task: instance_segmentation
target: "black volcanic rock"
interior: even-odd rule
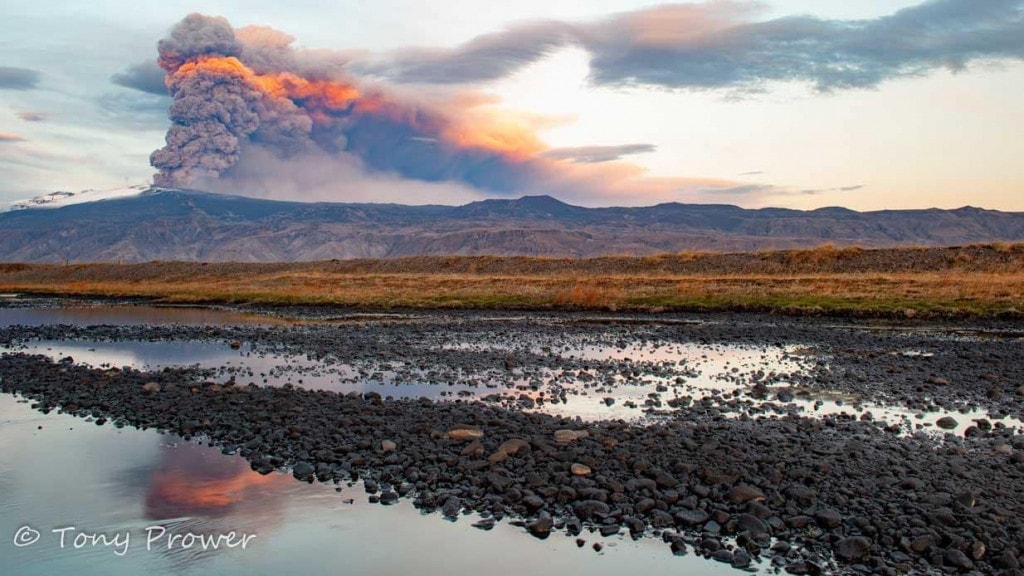
[[[899,245],[945,246],[1002,240],[1024,240],[1024,213],[1008,213],[976,209],[857,212],[839,207],[805,211],[772,208],[751,210],[725,205],[691,205],[672,203],[640,208],[582,208],[545,196],[528,196],[517,199],[493,199],[457,206],[281,202],[184,190],[153,189],[138,196],[45,209],[27,209],[0,214],[0,260],[32,262],[190,260],[217,261],[301,261],[429,255],[507,255],[589,257],[605,255],[646,255],[694,250],[746,251],[774,248],[808,247],[828,243],[873,247]]]

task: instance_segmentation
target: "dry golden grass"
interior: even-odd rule
[[[437,308],[659,310],[754,310],[793,313],[821,313],[896,316],[1004,315],[1017,318],[1024,309],[1024,245],[976,246],[950,249],[920,248],[888,250],[824,247],[810,250],[737,254],[687,254],[632,258],[618,257],[587,260],[483,257],[451,257],[280,264],[149,263],[136,265],[86,264],[69,266],[0,264],[0,291],[9,292],[151,298],[168,302],[246,302],[272,304],[326,304],[375,308],[404,307]]]

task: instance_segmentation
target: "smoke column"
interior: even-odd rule
[[[176,25],[158,45],[160,65],[173,101],[168,114],[172,122],[166,136],[166,145],[151,155],[151,164],[160,172],[153,178],[157,186],[183,187],[230,177],[244,155],[255,147],[280,159],[356,157],[367,169],[429,182],[454,181],[493,192],[511,192],[525,188],[546,166],[534,156],[545,147],[532,133],[517,126],[487,125],[461,120],[458,113],[396,97],[379,88],[361,86],[345,72],[344,63],[336,54],[293,49],[291,36],[269,28],[251,27],[234,30],[225,18],[192,14]]]

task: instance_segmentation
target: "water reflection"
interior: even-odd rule
[[[194,366],[211,371],[209,376],[221,382],[233,379],[240,385],[296,386],[301,388],[339,392],[375,392],[384,397],[447,400],[466,398],[517,405],[528,410],[592,421],[604,419],[640,420],[652,413],[670,410],[670,400],[688,397],[695,401],[715,396],[724,400],[739,398],[750,403],[741,410],[724,414],[733,417],[745,413],[756,417],[788,412],[788,404],[805,416],[846,415],[855,419],[866,413],[874,420],[895,424],[908,434],[920,429],[942,432],[935,425],[939,419],[950,417],[957,421],[960,434],[980,418],[999,421],[1004,427],[1023,429],[1024,421],[1004,415],[996,419],[982,410],[959,411],[942,409],[924,412],[816,387],[797,385],[818,359],[814,352],[793,347],[654,342],[621,347],[610,344],[574,344],[561,347],[530,347],[529,353],[599,361],[616,361],[629,368],[619,372],[594,369],[576,371],[536,367],[528,372],[483,370],[460,372],[455,378],[430,377],[431,368],[416,368],[386,363],[350,363],[334,358],[319,361],[299,353],[259,349],[247,343],[233,350],[227,342],[181,341],[79,341],[31,341],[8,349],[44,355],[56,360],[71,356],[76,362],[97,367],[128,367],[156,372],[166,367]],[[514,350],[511,344],[479,342],[452,344],[443,348],[475,351]],[[769,378],[769,397],[763,402],[748,397],[752,385]],[[791,393],[784,403],[775,396],[785,389]]]
[[[540,542],[505,522],[486,533],[471,527],[471,518],[449,524],[436,515],[421,516],[407,501],[388,508],[369,504],[358,486],[336,493],[333,485],[305,484],[281,474],[257,475],[240,458],[221,455],[218,450],[149,431],[102,426],[61,414],[42,415],[10,395],[0,394],[0,561],[2,573],[23,576],[70,574],[77,576],[164,575],[222,575],[342,573],[348,575],[408,574],[458,576],[485,573],[509,566],[539,576],[584,572],[609,574],[630,571],[656,576],[682,573],[703,576],[734,574],[729,567],[692,556],[674,558],[662,543],[651,538],[636,542],[620,537],[608,539],[586,533],[589,542],[603,541],[607,546],[600,555],[587,548],[578,549],[571,538],[555,537]],[[122,557],[106,546],[61,549],[52,530],[70,527],[80,534],[131,535],[130,547]],[[185,549],[180,539],[168,547],[168,534],[224,534],[231,531],[255,535],[246,548]],[[17,548],[12,543],[13,534],[27,524],[42,533],[36,545]],[[159,525],[168,533],[147,547],[147,527]]]
[[[263,513],[278,507],[281,492],[276,489],[291,482],[287,475],[273,474],[264,476],[252,471],[247,462],[239,458],[227,458],[217,450],[195,446],[177,447],[161,445],[159,463],[151,472],[145,499],[145,518],[157,520],[192,516],[221,517],[237,512],[236,507],[256,504]]]
[[[0,308],[0,327],[23,325],[28,326],[37,326],[61,324],[79,326],[102,325],[181,325],[214,326],[229,324],[240,325],[287,325],[290,321],[268,316],[202,307],[170,306],[96,305],[83,302],[77,305],[54,305],[39,307],[12,307]]]

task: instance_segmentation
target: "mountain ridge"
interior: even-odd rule
[[[1024,240],[1024,213],[994,211],[967,206],[953,210],[930,209],[860,212],[836,206],[807,211],[782,208],[747,209],[725,204],[666,203],[645,207],[578,207],[545,195],[506,199],[486,199],[459,206],[279,201],[166,188],[153,188],[135,195],[49,208],[28,208],[0,214],[0,260],[34,262],[188,260],[221,261],[298,261],[431,255],[504,255],[585,257],[607,255],[642,255],[686,251],[740,251],[810,247],[828,243],[869,247],[914,245],[947,246],[984,242]]]

